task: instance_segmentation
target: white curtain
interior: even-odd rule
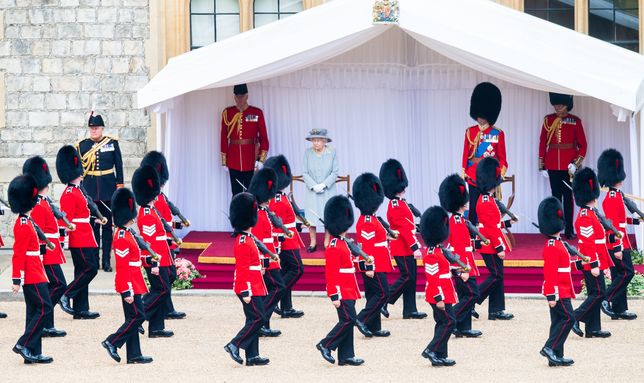
[[[410,182],[407,198],[421,210],[438,203],[437,190],[442,179],[450,173],[460,172],[465,128],[474,124],[469,115],[469,100],[473,86],[482,81],[491,81],[502,90],[503,106],[496,125],[506,132],[509,174],[517,175],[516,196],[513,212],[525,218],[516,227],[516,232],[534,232],[530,219],[536,219],[536,206],[549,192],[548,181],[537,172],[538,142],[542,117],[552,111],[547,94],[500,81],[456,63],[426,48],[399,30],[392,30],[383,36],[330,61],[296,72],[249,85],[249,103],[263,109],[267,120],[270,143],[269,155],[284,154],[289,159],[295,175],[300,174],[303,152],[309,143],[303,139],[311,128],[328,128],[339,157],[341,175],[351,174],[352,180],[366,170],[377,175],[381,163],[389,158],[396,158],[404,165]],[[169,159],[171,175],[168,192],[171,198],[193,222],[193,230],[225,231],[230,229],[226,216],[231,195],[228,174],[219,164],[219,128],[221,110],[232,103],[232,92],[230,88],[194,91],[177,99],[169,106],[164,147]],[[625,159],[630,159],[628,124],[615,121],[608,104],[591,98],[575,97],[574,113],[582,118],[589,143],[586,165],[596,167],[596,159],[604,148],[613,147],[621,151]],[[296,185],[296,199],[303,205],[303,185]],[[630,190],[629,179],[624,190]],[[509,189],[503,192],[507,199]]]

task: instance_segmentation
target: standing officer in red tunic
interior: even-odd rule
[[[240,348],[245,350],[246,366],[266,365],[270,362],[268,358],[264,358],[259,355],[259,339],[260,331],[266,320],[264,299],[268,293],[262,275],[264,271],[260,254],[253,235],[251,233],[251,228],[256,225],[258,218],[256,197],[249,193],[243,192],[234,196],[230,204],[229,215],[230,221],[235,231],[236,239],[234,248],[235,266],[233,289],[242,304],[246,320],[244,326],[224,348],[235,362],[243,365],[243,360],[239,354]]]
[[[619,319],[632,320],[637,318],[636,314],[628,311],[628,306],[626,290],[634,275],[634,270],[631,255],[632,247],[626,231],[627,224],[639,225],[639,220],[627,216],[625,206],[623,193],[621,188],[626,177],[622,155],[616,149],[608,149],[601,154],[598,160],[598,180],[602,186],[608,186],[609,190],[603,201],[602,206],[606,217],[621,234],[622,238],[611,241],[615,234],[611,230],[607,233],[609,253],[614,265],[610,270],[612,282],[606,292],[606,299],[602,304],[602,311],[613,319]]]
[[[364,173],[357,177],[353,184],[353,199],[361,214],[356,225],[356,237],[364,252],[374,257],[374,265],[367,265],[363,262],[358,263],[363,268],[358,268],[362,275],[365,289],[366,302],[365,306],[358,315],[356,325],[359,331],[367,337],[386,337],[390,335],[390,331],[381,329],[381,309],[387,303],[389,292],[387,273],[392,270],[392,261],[389,251],[387,231],[375,215],[377,210],[384,200],[384,193],[382,185],[378,177],[371,173]]]
[[[61,267],[66,261],[60,241],[59,227],[56,219],[53,213],[51,203],[48,196],[49,188],[52,178],[48,165],[44,159],[39,156],[35,156],[28,159],[23,166],[23,174],[27,174],[32,176],[36,182],[38,190],[38,202],[32,211],[30,215],[36,225],[42,229],[47,239],[56,246],[53,250],[46,247],[46,252],[43,257],[43,263],[49,282],[48,289],[51,302],[54,308],[58,303],[67,286],[66,280]],[[54,328],[54,311],[52,310],[51,315],[46,319],[43,330],[43,337],[64,337],[67,332]],[[45,244],[42,240],[40,244]]]
[[[550,310],[550,317],[551,321],[549,337],[539,353],[548,359],[550,366],[568,366],[574,364],[573,360],[564,357],[564,344],[575,322],[575,317],[571,302],[575,295],[571,275],[571,265],[581,270],[582,266],[581,260],[571,262],[569,254],[561,239],[560,235],[565,226],[564,217],[560,200],[554,197],[548,197],[541,202],[538,209],[539,231],[548,238],[543,250],[544,266],[544,278],[542,293],[547,299]]]
[[[453,366],[456,362],[448,357],[448,350],[447,343],[456,326],[456,319],[453,310],[453,306],[458,300],[452,279],[451,267],[440,246],[449,236],[449,218],[447,212],[439,206],[433,206],[426,210],[421,219],[420,229],[422,237],[427,247],[423,260],[427,281],[425,295],[425,300],[431,305],[435,322],[434,334],[433,338],[421,355],[431,361],[432,366]]]
[[[571,190],[569,186],[573,175],[581,166],[587,150],[587,144],[583,126],[580,118],[569,113],[573,107],[573,96],[555,93],[549,93],[550,102],[555,109],[555,113],[547,115],[543,120],[539,143],[539,170],[549,179],[553,197],[561,199],[564,209],[566,226],[564,237],[568,239],[575,238],[573,227],[573,216],[574,208]]]
[[[508,167],[508,163],[506,159],[505,136],[504,132],[495,125],[501,109],[502,99],[500,90],[494,85],[488,82],[484,82],[477,85],[472,93],[470,105],[470,117],[476,121],[477,125],[467,128],[465,134],[462,164],[463,178],[468,182],[470,207],[467,218],[474,224],[478,224],[476,206],[480,193],[476,186],[476,171],[478,163],[486,157],[492,157],[497,159],[501,167],[501,175],[504,176]]]
[[[355,302],[361,297],[355,274],[354,260],[345,239],[346,232],[354,223],[353,208],[347,197],[337,195],[327,201],[324,211],[325,228],[331,236],[331,240],[325,251],[325,264],[326,292],[338,314],[338,322],[327,335],[315,346],[321,353],[323,358],[329,363],[334,364],[335,360],[331,354],[332,350],[338,350],[339,366],[346,365],[357,366],[364,363],[363,359],[355,357],[353,337],[353,330],[356,319]]]
[[[258,210],[258,218],[257,223],[252,229],[251,233],[273,253],[277,253],[274,243],[274,237],[273,226],[268,214],[274,214],[269,209],[269,203],[278,191],[278,184],[277,175],[273,169],[269,168],[263,168],[254,175],[248,188],[248,192],[254,195],[259,205]],[[266,322],[260,331],[260,336],[275,337],[281,334],[280,330],[271,329],[270,324],[270,319],[282,296],[286,287],[281,272],[279,262],[271,259],[268,255],[261,255],[262,259],[262,264],[265,270],[263,277],[267,290],[267,295],[265,299],[265,306]]]
[[[137,216],[137,212],[134,195],[129,189],[121,188],[112,195],[111,205],[113,221],[116,228],[114,235],[113,246],[115,257],[116,272],[115,279],[115,290],[121,297],[122,304],[125,320],[118,330],[101,343],[108,353],[116,362],[120,362],[121,358],[116,350],[127,344],[127,364],[142,363],[152,363],[152,358],[142,355],[140,345],[138,329],[145,320],[145,313],[141,296],[148,292],[141,270],[142,258],[140,250],[130,230]]]
[[[387,219],[392,229],[398,232],[398,237],[390,242],[390,250],[400,271],[400,277],[391,285],[388,303],[393,304],[403,295],[403,319],[422,319],[427,317],[427,313],[417,311],[416,300],[416,287],[417,273],[416,258],[422,257],[421,246],[416,237],[416,227],[412,211],[403,197],[408,185],[408,181],[403,167],[396,159],[388,159],[380,168],[379,177],[382,183],[385,196],[390,199],[387,212]],[[385,307],[383,314],[388,317],[388,312]]]
[[[79,154],[74,147],[67,145],[59,150],[56,161],[56,169],[61,183],[68,184],[60,198],[60,207],[70,221],[76,226],[74,230],[69,232],[69,246],[74,266],[74,280],[68,284],[67,289],[60,300],[62,309],[67,313],[73,315],[74,319],[97,319],[101,314],[89,310],[88,285],[93,280],[97,273],[99,265],[99,257],[98,246],[90,222],[90,212],[87,200],[80,188],[83,171]],[[73,310],[70,304],[70,298],[73,303]]]
[[[46,319],[50,316],[53,309],[49,298],[48,281],[42,262],[42,256],[46,251],[40,244],[33,221],[29,215],[38,200],[38,190],[35,180],[29,175],[21,175],[12,180],[8,189],[8,197],[12,212],[18,215],[14,227],[14,240],[12,263],[12,292],[17,294],[23,282],[23,290],[26,307],[26,322],[24,334],[20,337],[13,349],[15,353],[21,355],[26,363],[51,363],[53,358],[42,355],[42,332]]]
[[[455,337],[478,337],[482,335],[481,331],[472,329],[471,313],[479,297],[479,291],[476,279],[480,274],[473,258],[474,243],[478,243],[480,249],[480,240],[472,240],[463,214],[467,209],[469,197],[466,184],[463,179],[456,174],[452,174],[444,179],[439,188],[439,197],[442,208],[451,213],[449,225],[449,242],[450,250],[460,256],[461,260],[469,266],[469,271],[459,272],[455,279],[458,302],[453,308],[456,319],[456,327],[454,331]]]
[[[266,160],[265,167],[272,169],[276,172],[278,183],[278,192],[269,204],[269,209],[277,215],[282,221],[285,227],[290,231],[287,235],[280,228],[274,228],[280,249],[281,271],[286,288],[280,302],[280,307],[275,310],[283,318],[298,318],[303,316],[304,312],[293,308],[292,301],[292,290],[294,286],[304,273],[303,263],[300,254],[300,250],[304,245],[296,229],[295,213],[287,195],[282,191],[290,185],[292,178],[291,168],[286,158],[282,155],[277,155]]]
[[[263,163],[266,159],[269,147],[269,143],[263,111],[259,108],[248,105],[248,89],[246,84],[234,85],[233,93],[236,105],[228,107],[222,112],[221,125],[221,165],[228,168],[232,192],[233,196],[245,190],[249,185],[258,161]],[[243,188],[239,183],[244,184]]]

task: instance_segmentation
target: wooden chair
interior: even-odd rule
[[[511,211],[514,200],[515,200],[516,177],[514,174],[510,176],[505,176],[501,182],[501,184],[498,188],[496,193],[499,199],[499,200],[503,201],[501,190],[501,186],[505,183],[510,183],[511,187],[511,193],[508,198],[507,203],[505,203],[506,207]],[[511,229],[505,228],[506,234],[512,248],[516,247],[516,240],[513,234],[510,230]]]
[[[346,186],[345,189],[349,194],[351,191],[350,189],[351,185],[351,177],[350,175],[346,175],[344,176],[338,176],[336,180],[336,183],[346,182]],[[294,182],[300,182],[304,183],[303,176],[299,175],[295,176],[292,176],[292,180],[290,186],[290,193],[293,193],[294,187]]]

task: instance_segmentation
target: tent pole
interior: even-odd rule
[[[642,196],[644,189],[644,176],[642,173],[642,164],[644,157],[644,111],[640,110],[639,113],[639,130],[635,116],[632,117],[631,124],[631,152],[633,191],[633,195]],[[644,250],[644,221],[639,226],[635,226],[636,239],[637,243],[637,247],[640,251]]]

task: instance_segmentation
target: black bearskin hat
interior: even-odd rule
[[[439,206],[432,206],[425,211],[421,217],[420,226],[421,235],[426,246],[431,247],[437,246],[446,240],[449,236],[449,217],[447,211]]]
[[[501,170],[500,165],[497,159],[492,157],[484,157],[478,164],[476,170],[476,185],[481,193],[486,193],[496,188],[501,182]]]
[[[400,193],[406,189],[408,185],[408,180],[404,169],[400,162],[394,159],[390,159],[383,163],[380,169],[379,175],[384,191],[385,196],[390,199],[395,198],[396,193]]]
[[[269,158],[265,161],[264,166],[272,169],[276,172],[278,180],[278,189],[282,190],[291,184],[292,178],[291,168],[288,161],[284,155],[279,155],[277,156],[273,156]]]
[[[114,225],[118,227],[124,227],[129,221],[134,220],[137,216],[137,210],[134,195],[132,191],[126,188],[120,188],[115,191],[111,199],[111,208]]]
[[[18,214],[23,214],[34,208],[38,201],[38,190],[35,179],[30,175],[19,175],[10,182],[8,189],[8,202],[13,213]]]
[[[543,234],[547,236],[555,235],[564,230],[565,226],[563,215],[563,209],[561,201],[554,197],[546,197],[540,204],[538,208],[538,217],[539,231]]]
[[[325,229],[332,235],[337,236],[346,231],[354,224],[354,217],[353,208],[348,198],[341,195],[336,195],[329,199],[326,204],[324,210]]]
[[[166,160],[164,156],[161,152],[155,151],[149,151],[144,157],[141,162],[140,166],[150,165],[156,170],[159,175],[160,182],[162,186],[168,181],[169,177],[169,171]]]
[[[378,177],[371,173],[363,173],[354,180],[353,187],[353,197],[355,205],[360,211],[362,215],[371,215],[375,213],[378,208],[382,203],[384,199],[384,193],[382,185]]]
[[[458,174],[452,174],[445,178],[440,185],[439,190],[439,198],[441,206],[450,213],[454,214],[469,202],[469,193],[465,182]]]
[[[611,187],[625,180],[626,176],[624,168],[624,161],[620,152],[614,149],[607,149],[602,153],[598,159],[598,179],[601,185]]]
[[[556,93],[550,92],[549,97],[551,105],[556,105],[560,104],[562,105],[566,105],[567,107],[568,112],[570,112],[573,108],[573,96],[571,95]]]
[[[273,169],[264,167],[253,175],[247,191],[255,196],[259,204],[270,201],[278,191],[277,175]]]
[[[500,113],[502,102],[502,96],[498,87],[491,83],[487,82],[484,82],[479,84],[475,87],[471,96],[470,107],[470,115],[472,119],[482,118],[486,119],[491,126],[495,124]]]
[[[159,176],[156,170],[151,166],[147,165],[138,168],[134,173],[132,179],[132,187],[137,204],[141,206],[147,205],[157,197],[160,193],[160,185]]]
[[[83,175],[83,171],[81,159],[76,149],[70,145],[64,146],[58,151],[56,159],[56,168],[59,179],[62,183],[66,184]]]
[[[585,206],[590,202],[596,199],[600,196],[600,185],[596,174],[591,168],[585,167],[578,171],[574,176],[572,186],[574,199],[576,204],[581,207]]]
[[[229,217],[231,224],[236,232],[241,232],[249,229],[256,225],[258,217],[257,209],[258,207],[255,196],[247,192],[243,192],[234,196],[231,201],[229,209]]]
[[[23,174],[28,174],[32,176],[36,182],[38,189],[41,190],[45,188],[48,184],[52,182],[52,177],[50,172],[49,167],[45,160],[39,156],[35,156],[26,160],[23,166],[22,170]]]

